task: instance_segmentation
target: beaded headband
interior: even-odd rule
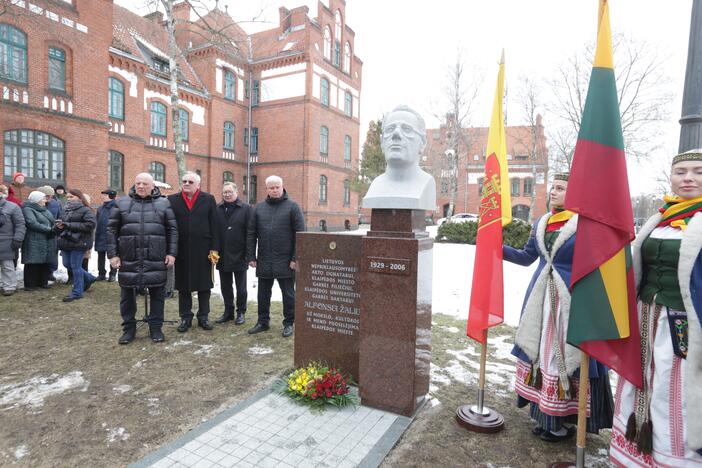
[[[672,165],[675,165],[681,162],[690,161],[702,161],[702,149],[694,149],[677,155],[673,158]]]
[[[568,181],[569,175],[569,173],[558,173],[554,175],[554,180]]]

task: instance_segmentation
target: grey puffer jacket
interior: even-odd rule
[[[128,195],[117,200],[115,206],[111,209],[107,229],[107,258],[119,257],[121,261],[118,278],[120,286],[131,288],[157,287],[166,285],[167,271],[165,263],[166,255],[177,256],[178,230],[175,215],[168,200],[162,196],[158,188],[154,188],[149,196],[142,198],[137,195],[133,186]]]
[[[8,201],[4,198],[0,198],[0,260],[14,260],[16,257],[16,249],[12,249],[12,243],[13,239],[17,243],[21,243],[25,235],[25,221],[20,207],[14,203]]]

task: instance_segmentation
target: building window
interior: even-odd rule
[[[181,141],[187,142],[189,139],[189,116],[188,112],[183,109],[179,109],[179,121],[181,137]]]
[[[224,171],[223,174],[223,182],[233,182],[234,179],[233,174],[232,172],[228,171]]]
[[[529,196],[533,195],[533,191],[534,187],[533,180],[532,178],[525,178],[524,181],[524,195],[528,195]]]
[[[108,111],[109,117],[124,120],[124,86],[122,82],[116,78],[110,77],[108,81]]]
[[[252,177],[251,175],[251,189],[249,197],[249,202],[250,204],[254,204],[256,203],[257,183],[257,176],[253,175]]]
[[[7,24],[0,23],[0,78],[11,80],[23,83],[27,83],[27,43],[26,36],[22,31]]]
[[[350,206],[351,192],[350,185],[350,181],[348,180],[344,180],[343,187],[344,187],[343,198],[343,206]]]
[[[442,194],[448,194],[449,190],[449,181],[445,178],[441,178],[440,190]]]
[[[329,27],[330,26],[326,26],[324,32],[324,46],[323,50],[324,56],[327,60],[331,60],[331,31]]]
[[[329,97],[330,87],[328,79],[322,77],[321,82],[321,101],[322,105],[327,106],[329,106]]]
[[[150,162],[149,172],[156,182],[165,182],[165,165],[159,162]]]
[[[109,160],[108,173],[109,187],[119,192],[123,192],[123,176],[124,158],[123,154],[116,151],[109,151]]]
[[[254,79],[253,83],[253,87],[252,104],[254,107],[259,105],[260,97],[260,81]]]
[[[65,177],[65,152],[64,141],[50,134],[31,130],[11,130],[4,132],[4,176],[12,178],[15,172],[23,172],[28,179],[33,179],[35,183],[30,185],[36,185],[40,182],[64,181]]]
[[[344,107],[344,111],[347,116],[352,116],[352,112],[353,100],[352,94],[348,91],[345,92]]]
[[[520,219],[524,221],[529,221],[530,207],[525,205],[517,205],[512,208],[512,214],[513,218]]]
[[[153,101],[150,106],[151,114],[150,112],[151,133],[155,135],[162,136],[166,137],[166,125],[167,119],[166,106],[159,102]]]
[[[340,67],[341,59],[341,44],[339,41],[335,41],[334,45],[333,64],[336,68]]]
[[[244,146],[247,147],[249,146],[249,131],[248,127],[245,127],[244,130]]]
[[[250,153],[253,154],[257,154],[258,152],[258,128],[253,128],[251,129],[250,148]]]
[[[324,155],[328,155],[328,145],[329,131],[327,127],[326,126],[322,126],[320,130],[320,153]]]
[[[511,180],[511,196],[519,196],[520,194],[520,179],[516,178],[515,178]]]
[[[65,91],[65,72],[66,68],[65,65],[65,50],[58,48],[50,47],[48,55],[48,87],[53,90]]]
[[[225,70],[224,75],[224,95],[225,99],[235,100],[236,92],[236,79],[235,75],[231,71]]]
[[[351,159],[351,138],[349,135],[345,135],[344,140],[344,160],[346,161],[350,161]]]
[[[223,148],[233,150],[234,148],[235,125],[231,122],[227,121],[228,122],[224,122],[224,129]],[[245,137],[246,139],[246,132]]]
[[[478,184],[477,189],[478,187],[478,194],[481,198],[482,197],[483,181],[484,180],[483,178],[479,178],[477,184]]]
[[[344,53],[344,58],[343,71],[347,73],[350,73],[351,53],[351,48],[349,42],[345,42]]]
[[[320,176],[319,185],[319,202],[322,203],[326,203],[327,201],[327,178],[324,174]]]
[[[335,13],[335,38],[339,41],[341,40],[342,30],[342,21],[341,14],[339,10],[338,9]]]

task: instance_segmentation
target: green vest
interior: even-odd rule
[[[678,265],[681,239],[660,239],[648,237],[643,243],[641,251],[643,274],[639,290],[639,297],[643,302],[663,305],[671,309],[681,311],[685,310],[678,279]]]

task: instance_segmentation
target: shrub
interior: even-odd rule
[[[436,242],[462,243],[475,244],[477,235],[477,222],[471,220],[470,222],[454,223],[448,222],[438,227]],[[530,235],[531,227],[528,223],[515,218],[512,222],[503,228],[503,244],[520,249],[524,247]]]

